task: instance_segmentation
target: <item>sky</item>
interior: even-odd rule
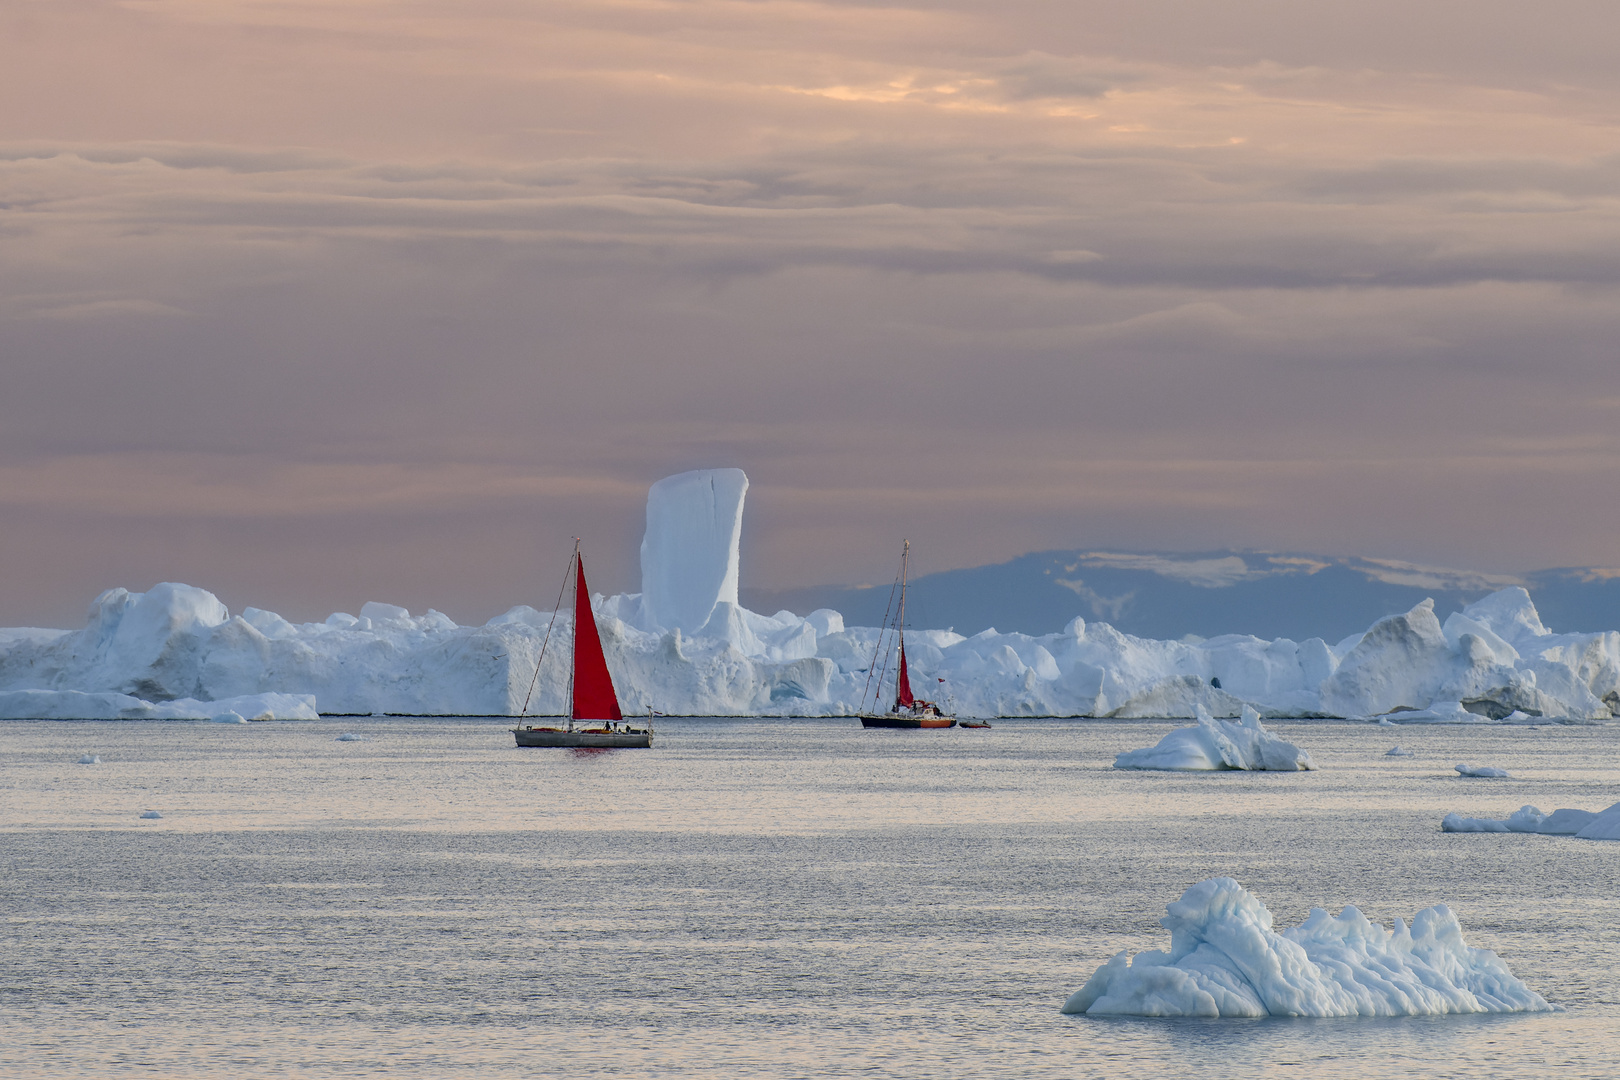
[[[1287,0],[952,0],[914,5],[803,0],[4,0],[0,19],[0,625],[77,626],[97,592],[176,579],[301,620],[379,600],[477,622],[520,602],[547,607],[578,534],[598,591],[635,591],[646,487],[682,469],[736,466],[750,474],[742,584],[763,589],[888,580],[903,536],[920,574],[1055,548],[1292,550],[1392,558],[1502,572],[1620,562],[1620,17],[1612,0],[1366,0],[1353,4]]]

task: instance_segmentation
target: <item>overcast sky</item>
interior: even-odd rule
[[[742,583],[763,588],[887,579],[904,535],[922,572],[1003,560],[1036,548],[1209,549],[1230,546],[1382,556],[1500,571],[1620,562],[1620,12],[1612,0],[1132,0],[949,0],[908,6],[799,0],[3,0],[0,30],[0,624],[78,625],[97,591],[177,579],[303,620],[377,599],[477,622],[518,602],[549,606],[575,534],[584,536],[596,589],[635,590],[646,487],[684,468],[736,465],[751,476]]]

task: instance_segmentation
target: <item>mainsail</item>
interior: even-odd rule
[[[916,703],[909,681],[907,663],[902,638],[899,650],[896,709],[911,708]]]
[[[623,718],[606,662],[590,600],[590,595],[584,574],[582,556],[576,555],[575,635],[572,716],[573,720],[587,720],[621,722]]]

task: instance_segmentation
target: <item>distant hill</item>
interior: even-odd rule
[[[987,628],[1041,634],[1058,631],[1077,615],[1139,636],[1178,639],[1189,634],[1206,638],[1232,632],[1300,640],[1318,636],[1331,643],[1363,630],[1383,615],[1404,611],[1429,596],[1442,616],[1507,585],[1527,587],[1546,625],[1558,632],[1620,630],[1620,571],[1585,568],[1554,569],[1514,576],[1423,566],[1389,560],[1284,553],[1226,552],[1183,553],[1074,550],[1031,553],[1001,564],[924,575],[913,579],[908,595],[908,625],[921,628],[947,628],[969,635]],[[776,591],[742,589],[741,600],[748,608],[768,614],[784,608],[803,614],[823,606],[843,612],[848,625],[878,625],[890,597],[890,587],[827,587]]]

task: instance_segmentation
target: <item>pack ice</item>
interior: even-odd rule
[[[1245,705],[1241,720],[1235,723],[1214,719],[1202,703],[1196,706],[1197,726],[1172,731],[1152,747],[1124,752],[1116,757],[1113,768],[1182,771],[1226,770],[1275,771],[1301,771],[1315,768],[1307,752],[1267,731],[1261,724],[1258,711]]]
[[[1466,1013],[1546,1012],[1558,1009],[1527,987],[1492,951],[1466,946],[1457,917],[1443,904],[1418,912],[1409,927],[1399,918],[1391,931],[1371,922],[1351,905],[1335,917],[1317,907],[1300,926],[1277,933],[1267,907],[1231,878],[1219,877],[1197,883],[1169,906],[1161,924],[1171,932],[1170,950],[1141,952],[1132,960],[1122,951],[1105,964],[1061,1007],[1064,1013],[1098,1015],[1237,1017],[1289,1016],[1294,1017],[1409,1016]]]
[[[1620,633],[1556,635],[1544,627],[1526,591],[1511,587],[1440,620],[1428,601],[1336,644],[1230,635],[1199,642],[1142,639],[1078,617],[1055,635],[908,629],[907,644],[913,682],[963,716],[1091,716],[1124,718],[1239,717],[1246,705],[1262,717],[1374,717],[1400,722],[1600,721],[1620,705]],[[0,716],[210,719],[232,711],[246,718],[321,713],[511,715],[521,710],[551,614],[520,605],[480,626],[460,626],[436,610],[419,615],[383,602],[301,625],[252,606],[235,615],[205,589],[167,582],[140,593],[117,587],[96,598],[82,630],[0,629]],[[748,481],[740,469],[685,472],[652,485],[641,552],[642,592],[593,599],[607,657],[626,709],[693,715],[847,715],[858,711],[878,631],[846,626],[838,611],[755,613],[737,603],[741,528]],[[529,712],[559,713],[567,691],[566,648],[548,653]],[[566,612],[556,622],[565,645],[573,630]]]

